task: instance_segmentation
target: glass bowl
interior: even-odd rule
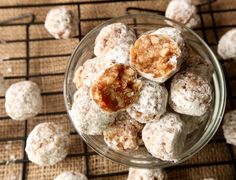
[[[226,90],[225,81],[222,69],[215,55],[208,46],[198,35],[188,28],[178,23],[164,17],[157,15],[137,14],[135,15],[127,15],[109,20],[99,25],[88,33],[81,41],[72,54],[66,70],[64,84],[64,99],[67,111],[72,122],[75,124],[71,115],[70,116],[70,111],[73,101],[73,96],[76,91],[74,83],[72,82],[76,69],[84,63],[88,59],[94,57],[93,51],[95,38],[103,27],[116,22],[121,22],[134,29],[137,36],[146,32],[163,27],[172,26],[182,31],[183,36],[188,44],[190,46],[202,56],[206,61],[210,61],[215,69],[212,77],[214,89],[214,100],[211,109],[204,116],[200,117],[202,122],[197,130],[188,135],[184,150],[179,157],[178,163],[185,161],[202,149],[214,135],[218,128],[222,119],[224,113],[226,97]],[[84,141],[90,146],[99,154],[109,159],[125,165],[143,168],[162,168],[174,165],[177,163],[166,161],[162,161],[151,156],[143,146],[133,153],[125,152],[118,152],[108,147],[105,143],[102,136],[93,136],[84,134],[80,134]],[[182,118],[186,118],[186,120],[194,120],[195,117],[182,116]]]

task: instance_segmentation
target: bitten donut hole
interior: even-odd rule
[[[181,51],[176,42],[166,35],[156,35],[146,34],[148,35],[143,35],[136,41],[134,45],[131,49],[131,64],[137,69],[145,73],[151,74],[156,78],[168,75],[172,70],[176,68],[174,63],[173,62],[181,55]]]
[[[137,79],[137,74],[134,69],[133,69],[129,66],[124,65],[120,64],[115,64],[115,65],[108,69],[99,77],[91,88],[91,94],[93,99],[104,111],[113,112],[123,109],[135,102],[138,97],[139,91],[141,86],[141,82]]]

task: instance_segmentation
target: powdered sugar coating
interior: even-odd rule
[[[62,125],[55,124],[55,123],[50,122],[48,123],[42,123],[36,126],[29,135],[27,139],[26,146],[25,150],[28,156],[29,160],[38,165],[42,166],[46,166],[53,165],[60,161],[64,159],[68,153],[70,143],[69,132],[66,131]]]
[[[72,12],[64,7],[60,7],[58,8],[54,8],[49,11],[46,17],[44,26],[52,36],[53,36],[57,39],[68,39],[70,36],[73,30],[74,21]]]
[[[101,135],[103,131],[108,125],[113,123],[115,120],[115,114],[113,113],[106,113],[101,111],[101,110],[95,102],[93,102],[89,95],[89,87],[83,86],[77,90],[75,97],[74,95],[74,100],[70,114],[72,118],[72,120],[77,130],[81,133],[83,133],[89,135]]]
[[[36,116],[40,111],[42,107],[42,99],[40,90],[37,84],[33,82],[29,81],[20,81],[22,82],[18,82],[11,85],[6,92],[5,98],[5,108],[8,115],[14,120],[25,120],[32,117]]]
[[[166,108],[168,96],[168,92],[166,88],[163,86],[155,82],[147,80],[148,79],[141,78],[142,84],[142,85],[138,101],[135,102],[132,106],[127,109],[127,111],[132,118],[142,123],[146,123],[152,121],[159,120],[160,116],[166,112]]]
[[[85,62],[85,63],[76,70],[73,81],[75,84],[77,89],[78,88],[82,86],[85,85],[89,87],[90,87],[92,83],[96,77],[98,73],[97,64],[97,58],[92,58],[94,59],[90,59],[86,61]]]
[[[125,24],[121,23],[116,23],[108,25],[103,28],[102,28],[95,41],[94,54],[97,56],[103,56],[102,60],[106,61],[107,60],[113,60],[113,62],[127,64],[129,63],[129,49],[136,39],[136,37],[133,31],[126,26]]]
[[[103,51],[102,55],[100,55],[100,60],[105,61],[109,61],[113,63],[129,64],[129,54],[130,54],[129,50],[131,46],[131,44],[125,43],[120,43],[112,48],[108,48]]]
[[[87,177],[84,175],[78,172],[73,172],[68,171],[64,172],[59,175],[54,179],[56,180],[87,180]]]
[[[130,167],[132,168],[129,168],[129,172],[127,180],[167,180],[168,178],[166,173],[164,169],[148,169],[134,168]]]
[[[171,85],[169,100],[169,103],[173,110],[179,113],[188,115],[197,116],[201,116],[206,113],[210,106],[213,98],[213,91],[211,83],[208,79],[208,78],[199,74],[199,69],[196,70],[193,68],[182,71],[177,74],[176,74],[172,80]]]
[[[181,120],[178,114],[172,113],[166,113],[161,117],[159,121],[151,122],[146,124],[142,132],[142,138],[146,148],[153,156],[162,160],[171,161],[178,161],[179,156],[183,149],[185,140],[186,138],[185,128],[185,124]]]
[[[168,5],[165,15],[166,17],[174,20],[181,23],[190,28],[195,27],[199,24],[200,20],[199,16],[197,15],[196,8],[192,3],[191,5],[191,0],[172,0]]]
[[[220,56],[224,59],[229,59],[231,58],[236,59],[236,28],[234,28],[230,30],[225,33],[220,39],[218,45],[217,51]]]
[[[126,112],[120,112],[117,116],[116,121],[111,125],[106,128],[103,132],[104,140],[107,145],[112,148],[119,151],[128,151],[130,152],[138,149],[139,147],[140,138],[139,134],[144,126],[133,120],[132,119]]]
[[[81,88],[80,86],[74,94],[73,98],[74,102],[78,100],[76,99],[81,99],[81,97],[83,97],[84,95],[84,97],[88,96],[88,92],[89,88],[88,86],[81,86]]]
[[[97,57],[98,60],[97,61],[96,68],[99,73],[100,76],[106,69],[107,69],[116,64],[113,59],[108,59],[104,60],[103,56],[101,56]]]
[[[226,142],[235,146],[236,146],[236,110],[232,110],[232,111],[227,112],[224,117],[223,126],[222,126],[225,139],[226,139]]]

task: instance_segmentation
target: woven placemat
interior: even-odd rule
[[[0,26],[0,59],[7,59],[0,62],[0,72],[4,77],[4,88],[0,90],[0,180],[16,180],[20,179],[39,180],[52,180],[60,173],[67,170],[80,171],[87,175],[91,179],[112,179],[123,180],[127,178],[127,167],[113,162],[98,155],[91,149],[85,145],[75,131],[67,116],[64,106],[62,89],[64,73],[69,56],[82,37],[94,27],[109,18],[124,15],[127,13],[159,13],[163,14],[168,3],[168,0],[136,1],[130,0],[125,2],[104,0],[55,0],[51,1],[45,0],[34,1],[28,0],[0,0],[0,22],[12,18],[27,14],[30,16],[13,22],[15,24]],[[218,180],[230,180],[236,179],[235,173],[236,167],[235,162],[236,152],[236,148],[226,144],[222,134],[221,127],[208,145],[192,158],[178,166],[166,169],[170,180],[200,180],[204,178],[214,178]],[[24,154],[25,137],[38,123],[52,121],[64,125],[70,130],[72,142],[70,149],[70,153],[66,159],[56,165],[48,167],[40,167],[28,161]],[[27,60],[29,60],[29,79],[37,83],[42,91],[43,99],[43,108],[39,115],[25,122],[12,121],[6,114],[4,107],[4,95],[7,88],[13,83],[24,79],[27,71]],[[219,37],[225,32],[231,28],[236,26],[236,0],[197,0],[202,3],[207,2],[206,4],[198,7],[199,13],[201,17],[201,24],[195,30],[211,47],[215,51]],[[53,7],[63,5],[72,10],[75,16],[80,18],[79,24],[75,37],[68,40],[56,40],[50,36],[43,26],[44,19],[48,11]],[[226,73],[229,92],[227,103],[227,110],[235,108],[236,86],[236,63],[231,61],[221,61]],[[35,22],[30,24],[31,18],[30,14],[35,14]]]

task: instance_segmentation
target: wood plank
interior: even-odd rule
[[[69,157],[60,162],[55,165],[52,166],[40,167],[32,163],[27,164],[27,173],[26,175],[27,179],[38,180],[50,180],[55,179],[56,176],[65,171],[76,171],[83,172],[83,161],[82,157]]]
[[[23,14],[34,14],[36,15],[35,22],[39,22],[44,23],[47,13],[53,8],[55,7],[51,6],[46,6],[44,7],[39,7],[21,8],[13,8],[9,10],[10,9],[1,9],[0,14],[0,21],[15,17],[17,17]],[[77,11],[77,6],[73,5],[74,6],[66,6],[66,8],[72,11],[75,17],[77,17],[78,16]],[[19,23],[25,22],[26,23],[30,21],[28,20],[30,19],[27,18],[17,21]]]
[[[121,165],[113,162],[113,161],[107,159],[98,155],[93,155],[89,157],[89,171],[91,175],[97,175],[107,173],[113,173],[123,171],[127,171],[127,167]]]
[[[79,42],[79,40],[77,39],[70,39],[66,40],[57,40],[41,41],[37,41],[31,42],[30,47],[30,55],[32,56],[36,56],[53,55],[68,54],[72,53],[72,52]]]

